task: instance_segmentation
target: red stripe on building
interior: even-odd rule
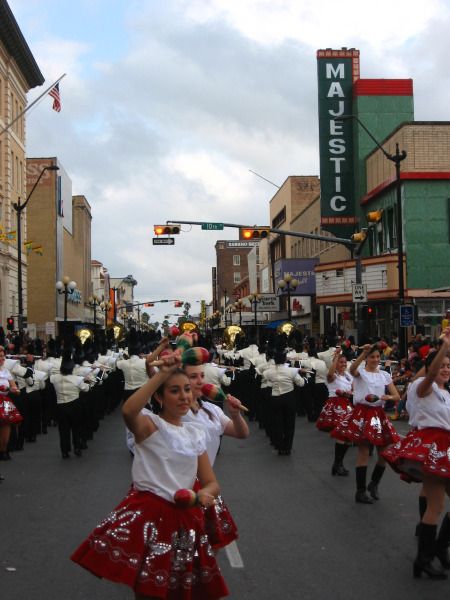
[[[450,180],[450,172],[400,172],[400,180]],[[368,203],[396,182],[396,178],[394,177],[385,181],[373,189],[360,200],[360,205],[364,205]]]
[[[413,96],[413,79],[358,79],[353,86],[353,97],[362,96],[384,96]]]

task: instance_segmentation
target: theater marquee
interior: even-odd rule
[[[348,237],[354,232],[356,219],[353,186],[353,158],[352,140],[353,120],[339,121],[339,117],[352,114],[352,84],[359,76],[359,51],[352,49],[332,50],[317,50],[318,73],[320,170],[321,190],[321,227],[339,237]]]

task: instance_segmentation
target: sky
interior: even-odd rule
[[[215,263],[215,242],[219,239],[237,239],[237,229],[214,232],[203,231],[197,226],[184,226],[173,247],[152,245],[153,225],[171,220],[222,222],[265,225],[269,224],[269,202],[277,188],[250,172],[254,171],[279,186],[291,175],[319,175],[316,49],[349,47],[360,49],[361,78],[413,78],[416,121],[449,120],[450,71],[447,64],[450,53],[450,2],[446,0],[340,0],[117,0],[9,0],[10,7],[47,82],[29,93],[29,103],[62,74],[67,73],[60,85],[62,112],[52,111],[50,96],[31,109],[27,119],[27,156],[57,156],[73,182],[73,194],[85,195],[92,208],[92,258],[102,262],[114,278],[132,274],[139,283],[134,292],[138,301],[177,298],[191,303],[194,313],[201,299],[211,301],[211,268]],[[171,304],[152,307],[151,320],[161,320],[164,314],[177,312]]]

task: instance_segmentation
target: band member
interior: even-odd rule
[[[11,374],[5,366],[5,349],[0,345],[0,460],[10,460],[9,452],[7,451],[12,425],[22,422],[22,417],[11,398],[11,395],[18,395],[20,392]]]
[[[317,428],[322,431],[330,432],[336,427],[340,420],[346,416],[353,408],[349,398],[351,395],[353,378],[347,371],[347,361],[341,352],[341,348],[337,346],[327,376],[327,387],[329,396],[316,423]],[[348,448],[348,444],[337,440],[335,443],[335,455],[334,462],[332,466],[332,475],[347,476],[350,472],[343,466],[343,460]]]
[[[385,461],[381,455],[385,447],[398,441],[399,437],[383,409],[383,405],[386,400],[398,400],[399,396],[391,377],[387,372],[380,370],[380,352],[377,345],[366,344],[359,356],[352,364],[350,368],[350,373],[353,377],[353,399],[354,409],[345,416],[332,431],[331,436],[341,441],[356,443],[358,448],[356,472],[356,490],[355,501],[359,503],[370,504],[379,499],[378,490],[378,485],[385,471]],[[366,477],[371,443],[378,448],[378,460],[372,473],[371,480],[367,487],[370,497],[366,491]],[[365,366],[361,365],[365,359]]]

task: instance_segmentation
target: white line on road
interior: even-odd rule
[[[231,567],[234,568],[244,568],[244,564],[236,542],[232,541],[230,544],[225,547],[225,551]]]

